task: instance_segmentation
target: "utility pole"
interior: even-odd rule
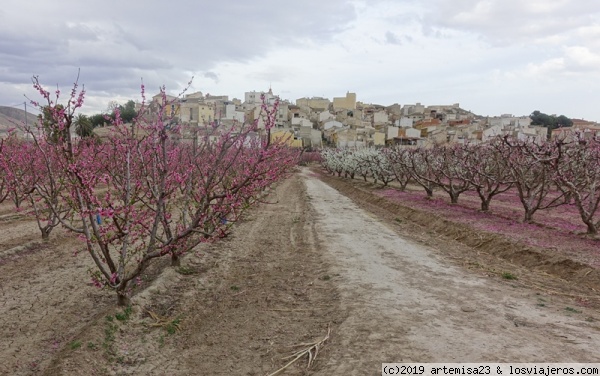
[[[24,104],[25,110],[25,127],[27,130],[27,103],[25,100]]]

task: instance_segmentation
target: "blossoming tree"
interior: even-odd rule
[[[55,205],[51,200],[51,211],[57,215],[62,225],[80,236],[96,267],[91,273],[94,284],[116,290],[119,305],[127,304],[129,289],[153,259],[169,254],[176,265],[180,256],[202,242],[212,241],[224,236],[243,211],[256,202],[266,187],[286,176],[294,165],[298,154],[280,143],[271,143],[269,132],[275,121],[276,107],[263,106],[267,134],[260,135],[257,122],[228,129],[206,126],[192,144],[181,140],[181,130],[164,111],[170,106],[163,86],[158,116],[145,116],[146,104],[142,85],[142,108],[132,124],[124,124],[117,111],[113,125],[114,131],[105,142],[84,142],[71,138],[74,115],[83,104],[85,93],[76,82],[65,104],[57,104],[61,93],[57,89],[53,96],[34,76],[34,86],[44,99],[44,107],[52,119],[50,132],[30,131],[39,150],[48,150],[41,154],[42,162],[52,172],[50,179],[64,182],[65,187]],[[73,215],[66,217],[60,215],[59,203],[70,205]],[[38,187],[37,192],[47,198]]]

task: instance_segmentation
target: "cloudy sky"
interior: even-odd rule
[[[529,115],[533,110],[600,121],[600,1],[566,0],[308,0],[296,1],[254,0],[91,1],[3,0],[0,10],[0,105],[17,106],[28,98],[39,99],[31,88],[31,76],[38,75],[42,83],[68,91],[80,69],[80,83],[86,84],[87,96],[84,113],[96,113],[104,110],[110,101],[139,100],[142,79],[151,97],[164,84],[170,93],[178,93],[193,76],[191,91],[242,98],[245,91],[273,89],[274,93],[292,101],[306,96],[342,97],[347,91],[356,92],[358,101],[385,105],[421,102],[426,105],[460,103],[461,107],[480,115]]]

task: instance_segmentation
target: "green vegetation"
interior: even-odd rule
[[[179,274],[186,275],[191,275],[196,273],[196,271],[192,268],[188,266],[181,266],[176,269],[176,270]]]
[[[169,335],[173,335],[174,334],[179,330],[179,326],[181,322],[182,321],[178,318],[177,318],[165,326],[165,329]]]
[[[93,137],[93,126],[91,121],[89,117],[83,114],[78,114],[73,121],[73,125],[75,126],[75,130],[76,134],[82,138]]]
[[[518,279],[517,276],[509,272],[503,272],[502,274],[502,278],[509,280],[516,280]]]
[[[65,115],[63,119],[57,119],[58,113],[53,114],[48,106],[42,107],[41,113],[38,117],[46,134],[52,142],[57,142],[61,134],[65,136],[64,130],[58,131],[59,120],[66,123],[73,121],[69,124],[64,124],[74,128],[76,134],[83,138],[92,137],[94,128],[103,126],[116,118],[116,112],[119,111],[122,120],[126,123],[132,122],[137,115],[135,101],[129,100],[125,105],[121,105],[113,101],[109,108],[108,113],[103,113],[91,115],[79,114],[71,119]],[[57,105],[55,109],[59,111],[64,108],[62,105]]]
[[[542,126],[548,128],[548,139],[550,139],[551,133],[553,129],[564,127],[571,127],[573,124],[572,120],[563,115],[558,116],[552,115],[548,115],[537,110],[530,115],[532,125],[537,125]]]
[[[73,340],[69,345],[72,351],[73,350],[79,349],[81,346],[81,342],[77,340]]]
[[[41,114],[38,115],[38,118],[42,125],[44,131],[48,139],[52,143],[57,143],[61,138],[66,140],[66,129],[64,126],[69,126],[72,124],[63,124],[63,130],[59,130],[59,122],[66,122],[70,121],[69,116],[64,116],[60,120],[60,112],[64,110],[64,106],[59,104],[55,106],[54,111],[48,106],[41,107]]]
[[[106,316],[106,324],[104,332],[104,341],[102,345],[105,351],[106,357],[111,358],[115,353],[114,345],[116,332],[118,329],[118,325],[114,323],[113,317],[109,315],[110,316]]]
[[[121,321],[125,321],[129,320],[130,316],[132,312],[132,307],[128,305],[122,313],[116,313],[115,316],[117,320]]]
[[[106,122],[105,115],[103,114],[96,114],[89,116],[89,118],[88,118],[93,128],[100,127],[104,126],[105,122]]]
[[[576,309],[571,307],[566,307],[565,310],[572,313],[582,313],[582,311]]]

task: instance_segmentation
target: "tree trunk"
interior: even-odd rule
[[[118,306],[122,306],[121,307],[130,305],[130,300],[125,291],[121,290],[117,290],[117,300]]]
[[[598,233],[598,229],[593,222],[593,221],[589,220],[591,221],[586,221],[585,223],[587,227],[587,234],[590,235],[597,235]]]
[[[492,200],[488,199],[482,199],[481,206],[481,211],[487,212],[488,210],[489,212],[490,201]]]
[[[488,195],[487,197],[484,193],[482,188],[478,187],[477,190],[476,190],[481,201],[481,211],[485,212],[489,211],[490,203],[493,195]]]
[[[451,201],[451,204],[457,204],[458,202],[459,194],[451,191],[452,192],[449,192],[450,197]]]
[[[49,241],[49,236],[51,232],[52,228],[51,227],[49,228],[40,228],[42,239],[45,242]]]
[[[181,261],[179,255],[176,253],[172,253],[171,256],[171,266],[173,267],[177,267],[181,265]]]
[[[531,223],[532,221],[533,215],[535,211],[530,210],[526,210],[525,212],[524,221],[526,223]]]

